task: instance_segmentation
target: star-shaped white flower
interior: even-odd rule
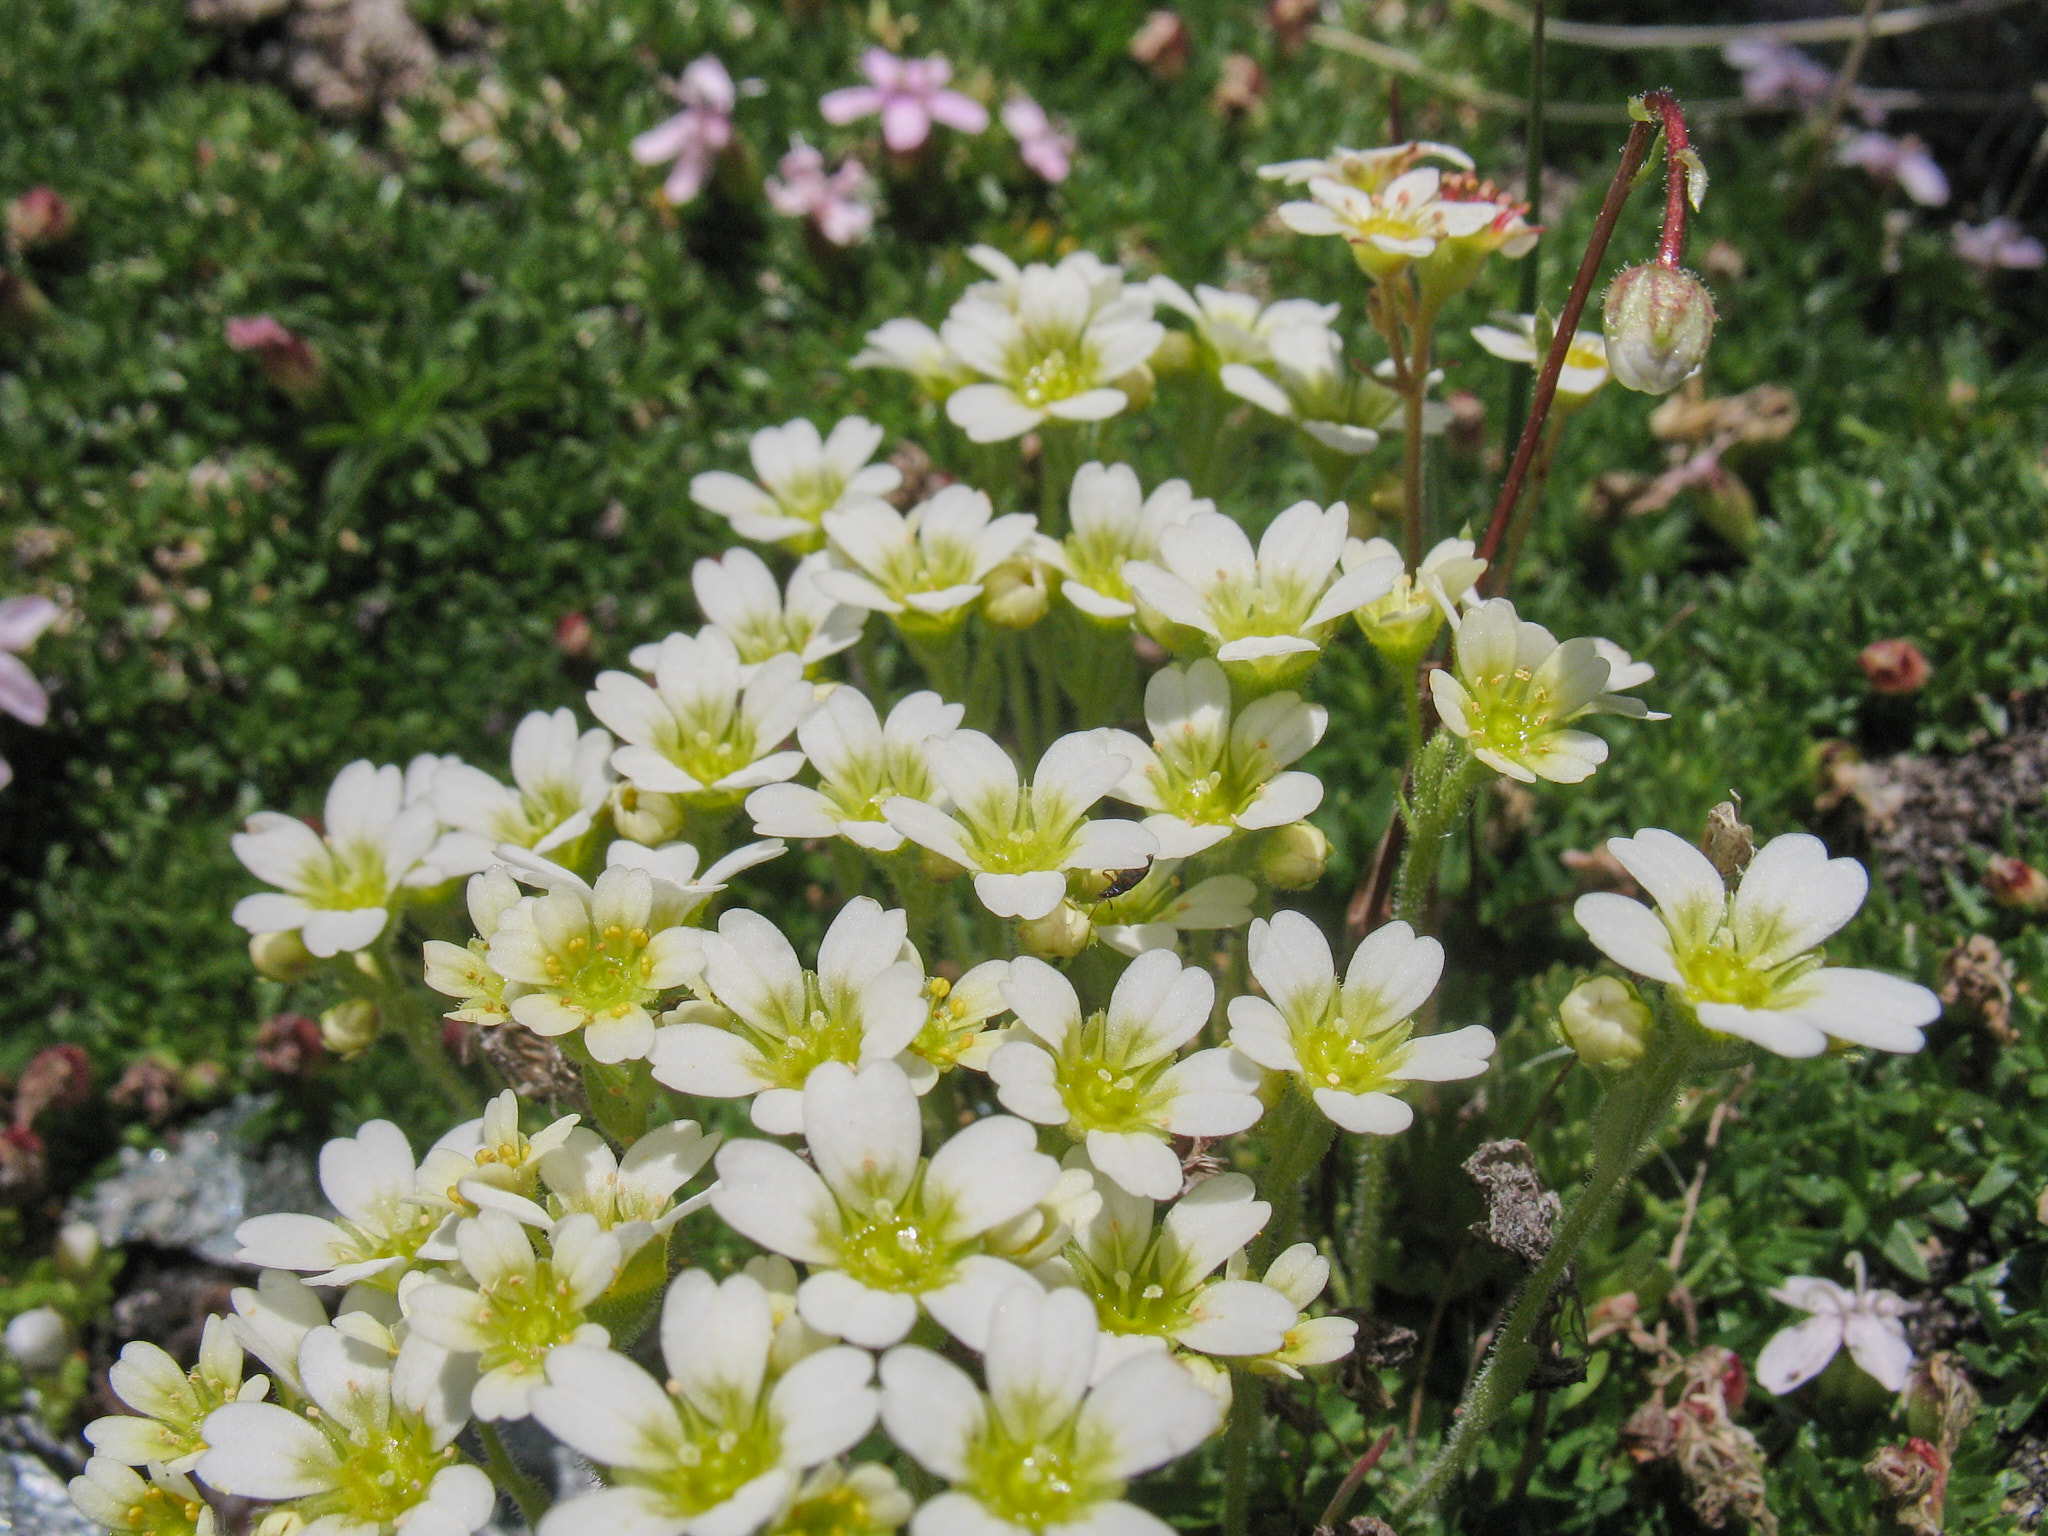
[[[552,712],[534,711],[525,716],[514,731],[509,759],[515,787],[508,787],[482,770],[460,762],[438,765],[431,797],[435,814],[447,830],[426,856],[447,879],[480,873],[496,862],[495,847],[506,842],[544,854],[571,845],[589,832],[615,781],[609,763],[614,741],[604,729],[581,731],[573,711],[563,707]]]
[[[829,562],[822,551],[807,555],[796,564],[785,587],[779,590],[767,565],[749,549],[733,548],[717,559],[700,559],[692,569],[692,588],[705,618],[729,637],[739,655],[743,682],[771,657],[786,652],[797,655],[807,669],[854,644],[860,636],[863,612],[835,601],[818,588],[815,577]],[[659,663],[659,644],[635,646],[628,659],[634,667],[651,674]]]
[[[627,672],[604,671],[587,697],[591,712],[626,742],[613,753],[612,762],[620,774],[642,789],[683,796],[715,807],[735,803],[751,788],[792,778],[803,766],[801,752],[776,750],[817,703],[814,687],[803,678],[804,663],[796,654],[784,653],[767,658],[743,681],[740,653],[725,632],[711,626],[695,637],[674,633],[662,641],[655,658],[653,686]]]
[[[798,1293],[800,1314],[815,1329],[874,1349],[894,1343],[909,1331],[921,1308],[971,1348],[984,1344],[990,1308],[1006,1288],[1031,1283],[1021,1269],[987,1252],[982,1237],[1032,1210],[1059,1182],[1059,1164],[1036,1150],[1036,1134],[1027,1123],[1004,1115],[982,1119],[960,1130],[925,1161],[919,1104],[907,1075],[891,1061],[854,1068],[829,1061],[808,1076],[802,1122],[810,1162],[781,1146],[758,1140],[731,1141],[718,1153],[713,1209],[740,1234],[809,1267]]]
[[[859,417],[842,419],[825,439],[807,419],[758,430],[748,445],[758,484],[726,471],[707,471],[693,477],[689,495],[700,506],[728,519],[737,536],[762,543],[780,543],[801,551],[815,550],[823,544],[822,519],[826,513],[855,501],[887,495],[901,485],[901,473],[893,465],[868,463],[882,441],[883,429]]]
[[[243,897],[235,906],[233,920],[254,935],[298,930],[309,952],[323,958],[364,949],[383,933],[396,897],[407,884],[422,883],[423,860],[440,830],[431,804],[405,802],[405,776],[399,768],[358,761],[345,766],[329,790],[324,809],[325,836],[297,818],[267,811],[254,813],[231,841],[236,856],[251,872],[280,890]],[[429,871],[423,881],[437,884],[439,871]]]
[[[1304,675],[1343,616],[1387,593],[1399,572],[1400,561],[1373,562],[1339,573],[1349,515],[1342,503],[1325,509],[1305,500],[1290,507],[1269,524],[1256,549],[1235,519],[1217,513],[1200,514],[1161,533],[1159,563],[1130,561],[1123,572],[1134,593],[1170,622],[1196,632],[1220,662],[1266,689],[1282,686]]]
[[[811,1075],[828,1061],[852,1065],[891,1060],[906,1049],[928,1021],[923,966],[906,942],[906,915],[862,896],[844,905],[819,944],[816,971],[805,971],[788,939],[767,918],[750,911],[727,911],[714,934],[703,935],[703,990],[716,1006],[686,1005],[668,1018],[656,1036],[649,1056],[657,1080],[684,1093],[715,1098],[752,1097],[752,1123],[771,1134],[797,1134],[805,1128],[805,1087]]]
[[[1669,831],[1644,828],[1632,838],[1610,838],[1606,847],[1655,902],[1655,910],[1612,892],[1580,896],[1573,913],[1597,946],[1619,965],[1670,986],[1706,1028],[1753,1042],[1781,1056],[1818,1056],[1832,1038],[1874,1049],[1913,1053],[1924,1045],[1922,1028],[1940,1016],[1941,1001],[1923,986],[1873,970],[1826,966],[1819,947],[1856,914],[1868,890],[1868,875],[1853,858],[1830,858],[1821,840],[1806,834],[1781,834],[1756,852],[1732,895],[1706,855]]]
[[[1150,812],[1141,824],[1158,839],[1160,858],[1186,858],[1212,847],[1238,832],[1279,826],[1305,818],[1322,803],[1322,784],[1312,773],[1284,770],[1322,739],[1328,712],[1288,691],[1266,694],[1233,715],[1229,681],[1221,664],[1205,658],[1184,669],[1167,667],[1154,674],[1147,684],[1144,707],[1151,744],[1123,731],[1111,732],[1111,745],[1135,765],[1113,794]]]
[[[904,836],[885,820],[881,806],[898,794],[942,806],[948,804],[932,778],[926,755],[927,742],[949,736],[958,728],[966,706],[945,701],[929,689],[909,694],[897,703],[883,722],[868,697],[850,685],[839,685],[797,729],[798,745],[819,776],[819,785],[775,784],[754,791],[745,803],[757,834],[804,839],[840,836],[873,853],[891,853],[902,846]]]
[[[860,610],[886,613],[908,632],[924,635],[942,634],[964,620],[971,605],[982,597],[984,578],[1027,544],[1037,523],[1033,515],[1013,513],[996,518],[986,494],[958,484],[947,486],[906,514],[879,500],[865,500],[837,510],[826,518],[834,564],[817,572],[816,583],[830,598]]]
[[[1282,911],[1250,925],[1249,965],[1265,996],[1242,995],[1229,1003],[1232,1046],[1267,1069],[1290,1074],[1330,1120],[1352,1133],[1397,1134],[1413,1123],[1413,1109],[1396,1095],[1404,1083],[1460,1080],[1483,1073],[1496,1044],[1490,1031],[1477,1024],[1439,1035],[1413,1036],[1412,1016],[1433,992],[1442,970],[1442,946],[1399,920],[1376,929],[1355,950],[1340,989],[1329,944],[1315,924],[1299,913]]]
[[[1906,1386],[1915,1357],[1900,1319],[1918,1307],[1887,1290],[1869,1288],[1862,1254],[1849,1255],[1855,1281],[1853,1292],[1823,1278],[1794,1276],[1769,1293],[1775,1300],[1815,1315],[1778,1333],[1768,1341],[1756,1362],[1756,1381],[1774,1394],[1785,1395],[1821,1373],[1845,1345],[1857,1366],[1889,1391],[1900,1392]]]
[[[238,1263],[303,1272],[312,1285],[343,1286],[374,1280],[379,1289],[390,1290],[443,1218],[443,1213],[415,1200],[419,1180],[411,1147],[402,1130],[387,1120],[365,1122],[355,1137],[336,1138],[324,1144],[318,1161],[321,1189],[338,1214],[334,1221],[299,1213],[279,1213],[247,1218],[236,1229]]]
[[[1146,497],[1134,470],[1129,465],[1089,462],[1077,470],[1068,499],[1070,533],[1047,553],[1064,577],[1060,591],[1073,606],[1092,619],[1123,627],[1137,611],[1122,572],[1126,562],[1155,560],[1160,535],[1166,528],[1182,524],[1199,512],[1215,512],[1214,502],[1194,497],[1186,480],[1168,480]]]
[[[881,1366],[883,1424],[897,1445],[950,1488],[918,1511],[916,1536],[1053,1536],[1168,1536],[1171,1527],[1121,1498],[1130,1479],[1190,1452],[1219,1428],[1221,1407],[1188,1371],[1162,1352],[1150,1351],[1104,1372],[1100,1332],[1087,1297],[1069,1288],[1046,1294],[1027,1282],[1006,1293],[994,1309],[983,1364],[986,1396],[959,1367],[923,1347],[901,1346],[886,1355]]]
[[[899,795],[883,803],[885,817],[910,840],[973,873],[977,897],[995,915],[1030,920],[1048,915],[1066,895],[1068,870],[1121,870],[1142,867],[1157,850],[1153,836],[1134,822],[1109,819],[1088,820],[1085,813],[1130,772],[1130,760],[1113,750],[1102,731],[1073,733],[1055,740],[1042,756],[1029,784],[1022,784],[1016,764],[1002,747],[981,732],[962,730],[928,745],[931,774],[956,808],[950,813],[924,801]]]
[[[1086,1146],[1093,1165],[1132,1194],[1164,1201],[1178,1195],[1184,1177],[1173,1136],[1221,1137],[1246,1130],[1262,1115],[1257,1067],[1225,1046],[1178,1054],[1207,1024],[1215,997],[1209,973],[1183,964],[1170,950],[1157,949],[1139,956],[1118,978],[1106,1012],[1085,1016],[1072,983],[1050,965],[1026,956],[1014,960],[1003,992],[1021,1026],[992,1057],[987,1068],[1003,1107],[1037,1124],[1060,1127],[1069,1140]]]

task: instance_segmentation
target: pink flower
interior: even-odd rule
[[[732,115],[736,98],[735,86],[721,61],[708,54],[689,64],[672,87],[684,110],[632,140],[630,151],[635,161],[643,165],[674,162],[663,189],[671,204],[682,205],[698,196],[716,159],[730,143],[733,133]]]
[[[827,175],[821,151],[797,138],[778,164],[778,177],[768,177],[765,186],[766,199],[777,212],[793,217],[808,217],[820,234],[834,246],[847,247],[862,239],[873,224],[874,211],[863,195],[870,183],[865,167],[850,157]]]
[[[1979,227],[1958,223],[1953,227],[1953,248],[1959,257],[1986,275],[1999,268],[2025,270],[2041,268],[2048,259],[2048,251],[2040,240],[2026,234],[2014,219],[1998,215]]]
[[[19,658],[60,613],[56,604],[40,596],[27,596],[0,601],[0,711],[33,726],[41,726],[48,717],[48,696],[33,672]],[[12,781],[13,769],[0,757],[0,788]]]
[[[1824,102],[1833,91],[1834,73],[1799,49],[1766,41],[1740,41],[1728,44],[1722,52],[1725,62],[1742,73],[1742,94],[1747,101],[1811,108]]]
[[[270,382],[296,401],[305,402],[318,393],[324,382],[324,365],[310,344],[267,314],[255,316],[227,318],[224,323],[225,340],[233,351],[252,353]]]
[[[917,149],[926,140],[933,122],[976,135],[989,127],[989,114],[981,104],[958,92],[943,88],[951,76],[951,65],[942,56],[934,55],[921,59],[902,59],[877,46],[864,52],[861,66],[871,85],[844,88],[827,93],[820,101],[820,110],[827,122],[840,126],[879,112],[884,142],[893,153],[903,154]]]
[[[1894,137],[1874,130],[1851,135],[1836,149],[1838,163],[1863,167],[1878,181],[1897,183],[1913,201],[1929,207],[1940,207],[1949,200],[1949,185],[1945,175],[1918,136]]]
[[[1019,143],[1021,159],[1028,167],[1050,183],[1057,184],[1065,180],[1070,173],[1075,141],[1072,136],[1056,128],[1041,106],[1027,95],[1013,94],[1001,110],[1001,119],[1005,127]]]

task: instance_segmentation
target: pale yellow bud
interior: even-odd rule
[[[58,1272],[68,1278],[81,1279],[88,1275],[97,1264],[102,1252],[102,1245],[97,1228],[88,1222],[76,1221],[67,1223],[58,1231],[53,1246],[53,1257]]]
[[[330,1008],[320,1016],[320,1031],[323,1044],[331,1052],[340,1057],[347,1058],[359,1055],[375,1041],[381,1029],[381,1017],[375,1004],[367,999],[351,998]]]
[[[1018,928],[1019,941],[1030,954],[1046,960],[1069,959],[1079,954],[1088,944],[1092,929],[1088,916],[1070,902],[1063,900],[1053,911],[1040,918],[1020,922]]]
[[[1566,996],[1559,1009],[1561,1030],[1582,1061],[1590,1066],[1624,1068],[1632,1064],[1643,1054],[1651,1012],[1631,985],[1612,977],[1595,977],[1579,984]]]
[[[1038,623],[1050,608],[1056,573],[1026,551],[1004,562],[989,573],[983,584],[982,613],[989,622],[998,627],[1016,630],[1027,629]]]
[[[668,794],[641,790],[623,781],[613,790],[611,806],[615,828],[623,839],[651,847],[657,847],[676,838],[681,831],[683,822],[682,804],[679,798]]]
[[[1258,871],[1262,878],[1276,890],[1300,890],[1313,886],[1322,879],[1331,853],[1331,845],[1327,837],[1311,823],[1304,821],[1284,826],[1269,833],[1259,852]]]
[[[249,941],[249,953],[253,965],[259,974],[269,979],[284,983],[296,982],[309,974],[317,962],[306,948],[298,930],[254,935]]]

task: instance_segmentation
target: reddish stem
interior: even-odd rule
[[[1675,269],[1681,265],[1689,207],[1689,173],[1682,157],[1689,148],[1688,134],[1680,104],[1667,90],[1650,92],[1644,99],[1645,105],[1661,116],[1665,133],[1667,166],[1667,200],[1665,218],[1656,258],[1660,266]]]
[[[1563,310],[1559,315],[1549,349],[1538,378],[1516,451],[1477,556],[1490,562],[1497,554],[1543,435],[1566,358],[1622,210],[1652,146],[1659,124],[1639,121],[1633,125]],[[1644,97],[1644,104],[1662,117],[1667,134],[1673,135],[1673,169],[1665,235],[1660,245],[1659,260],[1668,248],[1674,266],[1683,243],[1684,173],[1675,153],[1687,147],[1681,105],[1668,91],[1657,90]],[[1489,571],[1488,589],[1497,596],[1501,586]],[[1671,209],[1679,209],[1674,236]]]
[[[1318,1530],[1334,1530],[1335,1525],[1356,1489],[1382,1457],[1393,1439],[1396,1431],[1389,1427],[1369,1450],[1354,1464],[1325,1509],[1318,1523]]]

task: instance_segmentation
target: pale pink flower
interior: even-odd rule
[[[835,246],[848,247],[863,238],[872,226],[875,211],[864,195],[871,183],[867,172],[857,159],[848,158],[828,175],[821,151],[797,138],[778,164],[779,176],[766,179],[765,193],[770,205],[785,216],[809,218],[822,236]]]
[[[1986,275],[1997,269],[2029,270],[2041,268],[2048,259],[2048,252],[2041,241],[2027,234],[2014,219],[2000,215],[1977,227],[1958,222],[1953,229],[1953,245],[1956,255]]]
[[[1014,94],[1001,110],[1001,122],[1019,143],[1020,155],[1026,166],[1050,183],[1059,184],[1070,175],[1072,154],[1076,146],[1074,138],[1056,127],[1039,104],[1028,95]]]
[[[728,72],[718,59],[707,54],[690,63],[672,87],[684,110],[632,140],[630,150],[635,162],[644,165],[674,162],[663,189],[672,204],[688,203],[700,193],[713,165],[732,140],[736,89]]]
[[[1913,201],[1928,207],[1940,207],[1948,201],[1950,193],[1948,179],[1918,136],[1896,137],[1873,130],[1850,135],[1837,149],[1836,158],[1840,164],[1862,167],[1880,182],[1896,182]]]
[[[41,726],[48,717],[48,697],[39,680],[19,657],[59,615],[58,605],[41,596],[26,596],[0,601],[0,711],[33,726]],[[0,758],[0,788],[12,781],[13,771],[4,758]]]
[[[1834,88],[1834,74],[1824,65],[1796,48],[1767,41],[1742,40],[1728,44],[1723,51],[1723,60],[1742,74],[1742,94],[1747,101],[1811,108],[1825,102]]]
[[[919,59],[902,59],[877,46],[864,52],[861,65],[871,84],[830,91],[820,100],[820,110],[827,122],[841,126],[870,115],[880,114],[883,139],[890,151],[904,155],[923,145],[934,122],[974,135],[989,127],[989,114],[981,104],[960,93],[944,88],[951,76],[951,64],[939,54]]]

